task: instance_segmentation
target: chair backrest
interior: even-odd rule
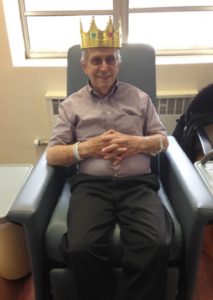
[[[130,83],[138,87],[147,93],[151,98],[154,104],[156,103],[156,75],[155,56],[155,52],[153,47],[149,45],[145,44],[123,44],[121,51],[122,62],[118,77],[119,80]],[[68,50],[67,80],[67,95],[69,95],[76,91],[85,85],[87,81],[87,78],[82,69],[80,63],[81,51],[79,45],[75,45]]]

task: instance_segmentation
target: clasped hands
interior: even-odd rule
[[[111,129],[106,132],[102,134],[99,136],[92,138],[88,140],[92,156],[101,157],[106,160],[111,160],[112,164],[116,165],[125,158],[132,156],[138,153],[139,151],[138,144],[137,142],[140,137],[123,134],[112,129]]]

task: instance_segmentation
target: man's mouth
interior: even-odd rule
[[[108,74],[109,75],[98,75],[97,77],[102,80],[107,80],[112,76]]]

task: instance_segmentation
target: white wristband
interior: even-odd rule
[[[159,153],[163,151],[164,150],[163,139],[164,138],[160,137],[160,142],[159,140],[160,148]]]
[[[164,138],[160,137],[159,142],[160,149],[157,151],[151,153],[150,152],[151,156],[155,156],[160,153],[164,150],[163,139]]]
[[[78,142],[74,144],[73,147],[73,155],[76,161],[81,161],[82,159],[80,156],[78,149],[78,144],[81,142]]]

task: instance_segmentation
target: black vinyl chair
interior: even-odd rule
[[[75,167],[53,167],[46,164],[45,152],[35,166],[28,180],[10,210],[9,217],[11,222],[22,224],[25,230],[32,268],[32,273],[35,286],[36,300],[56,299],[65,300],[77,300],[78,298],[71,269],[67,266],[59,246],[62,237],[66,232],[66,218],[70,195],[69,182],[70,175],[75,171]],[[161,185],[159,192],[160,197],[172,218],[174,226],[174,235],[171,247],[168,265],[167,300],[181,299],[192,300],[202,240],[202,232],[213,208],[212,197],[192,164],[173,137],[169,137],[169,145],[168,150],[153,158],[152,164],[154,172],[158,174]],[[125,44],[121,50],[122,62],[119,79],[132,83],[147,92],[155,102],[156,95],[155,52],[151,46],[142,44]],[[80,46],[74,46],[68,50],[67,87],[67,95],[86,84],[86,78],[80,66]],[[120,230],[117,223],[108,239],[111,246],[111,264],[114,271],[116,281],[122,269],[121,264],[122,250],[119,234]]]

